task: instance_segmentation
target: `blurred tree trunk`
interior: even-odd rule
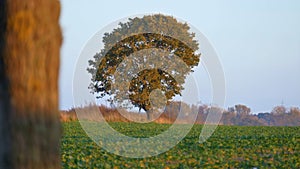
[[[62,40],[61,31],[59,26],[60,4],[58,0],[2,0],[0,3],[0,33],[1,37],[0,42],[0,128],[1,135],[0,144],[0,168],[32,169],[37,168],[60,168],[60,160],[59,149],[61,133],[58,110],[58,83],[59,61],[60,48]]]

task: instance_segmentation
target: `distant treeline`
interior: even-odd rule
[[[277,106],[273,108],[270,112],[266,112],[255,114],[251,113],[251,109],[244,105],[238,104],[223,111],[222,119],[221,120],[221,124],[226,125],[252,126],[300,126],[300,109],[297,107],[286,108],[285,106]],[[200,106],[199,111],[199,115],[204,115],[204,119],[205,117],[205,111],[210,108],[206,106]]]
[[[206,120],[208,113],[213,111],[218,110],[217,112],[222,113],[222,116],[219,123],[221,125],[255,126],[300,126],[300,109],[297,107],[286,108],[285,106],[277,106],[273,108],[270,112],[266,112],[255,114],[251,113],[251,109],[244,105],[240,104],[224,109],[212,106],[204,105],[197,106],[195,105],[189,105],[185,103],[179,102],[170,102],[163,112],[153,122],[160,123],[172,123],[176,120],[182,123],[189,123],[194,122],[198,124],[204,124]],[[80,115],[80,119],[99,121],[100,120],[99,115],[100,111],[105,120],[111,122],[125,122],[136,121],[137,118],[139,122],[140,121],[147,121],[146,114],[144,113],[131,112],[129,111],[122,112],[123,116],[116,108],[110,108],[102,105],[100,106],[91,105],[79,108],[75,108],[65,111],[61,111],[61,121],[72,121],[77,120],[77,115],[81,114]],[[126,115],[126,117],[130,117],[129,119],[124,117],[124,112]]]

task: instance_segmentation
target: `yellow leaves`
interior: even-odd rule
[[[143,161],[140,161],[139,165],[140,163],[140,167],[145,168],[146,167]]]
[[[188,159],[188,163],[189,165],[196,164],[198,161],[196,159],[192,158],[190,159]]]

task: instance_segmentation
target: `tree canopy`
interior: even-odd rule
[[[103,39],[104,47],[100,52],[95,54],[93,59],[89,61],[88,71],[92,76],[92,81],[89,87],[92,93],[96,94],[99,99],[105,96],[109,96],[115,103],[122,104],[129,101],[134,106],[144,110],[149,113],[154,100],[160,104],[171,99],[176,95],[181,95],[186,76],[193,71],[192,69],[199,64],[200,56],[197,52],[199,43],[194,39],[195,34],[190,32],[189,24],[178,22],[174,17],[158,14],[156,15],[150,15],[139,18],[130,19],[125,23],[119,23],[119,27],[115,28],[111,33],[105,33]],[[160,93],[155,92],[156,94],[151,93],[156,89],[160,90],[165,99],[156,99]],[[150,94],[153,94],[155,99],[150,99]]]

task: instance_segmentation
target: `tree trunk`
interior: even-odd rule
[[[9,103],[8,80],[5,73],[4,63],[3,50],[4,52],[5,36],[4,38],[5,33],[4,30],[6,21],[5,14],[5,10],[4,1],[0,1],[0,54],[0,169],[9,168],[11,168],[11,160],[10,162],[11,152],[10,145],[9,145],[11,141],[10,134],[9,115],[11,115],[7,112],[10,112],[9,107],[10,109]]]
[[[0,23],[1,21],[0,33],[1,37],[0,42],[0,127],[1,134],[0,145],[0,168],[23,168],[27,169],[42,168],[60,168],[60,157],[59,153],[61,133],[58,110],[58,83],[59,61],[60,48],[62,40],[59,24],[60,6],[59,1],[55,0],[8,0],[0,2]]]
[[[150,121],[153,119],[153,110],[149,109],[151,110],[147,110],[146,112],[147,116],[147,120]]]

